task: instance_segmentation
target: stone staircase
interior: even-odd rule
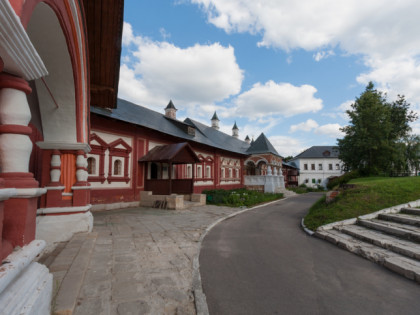
[[[342,223],[328,225],[319,229],[315,233],[316,236],[331,242],[342,248],[375,262],[414,281],[420,283],[420,208],[415,208],[403,207],[396,213],[380,213],[373,217],[369,215],[346,221]]]

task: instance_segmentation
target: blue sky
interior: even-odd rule
[[[420,10],[420,2],[412,0],[391,1],[387,0],[354,1],[344,3],[333,0],[304,0],[293,3],[281,0],[141,0],[125,0],[123,45],[118,96],[162,113],[171,98],[178,109],[177,119],[189,117],[209,125],[214,111],[218,114],[222,131],[230,134],[235,120],[240,130],[239,135],[242,140],[247,135],[256,138],[263,131],[282,156],[295,155],[313,145],[334,145],[342,135],[339,128],[348,124],[345,111],[371,80],[377,88],[388,93],[390,100],[398,94],[405,94],[415,111],[420,112],[420,22],[417,15]],[[413,123],[413,132],[420,133],[420,123]]]

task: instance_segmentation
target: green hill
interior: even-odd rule
[[[325,224],[352,218],[377,211],[382,209],[401,204],[420,199],[420,176],[416,177],[391,178],[387,177],[372,177],[360,178],[350,181],[349,184],[355,184],[354,188],[342,190],[332,203],[326,205],[325,196],[311,207],[305,219],[305,224],[309,229],[314,230]]]

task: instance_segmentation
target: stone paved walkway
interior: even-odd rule
[[[218,219],[239,210],[238,208],[205,206],[178,211],[149,209],[145,208],[134,208],[101,212],[94,212],[94,231],[84,237],[96,238],[92,249],[87,271],[84,277],[77,299],[74,314],[78,315],[95,314],[195,314],[194,298],[192,291],[192,265],[193,259],[198,253],[198,242],[206,227]],[[59,286],[66,271],[54,272],[54,267],[52,271]],[[60,290],[65,290],[62,285]]]

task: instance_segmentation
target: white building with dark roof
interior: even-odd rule
[[[290,161],[299,168],[299,185],[304,184],[310,187],[315,187],[319,185],[326,187],[329,178],[339,176],[343,174],[343,162],[338,157],[339,154],[338,147],[334,146],[313,146],[298,155]]]

